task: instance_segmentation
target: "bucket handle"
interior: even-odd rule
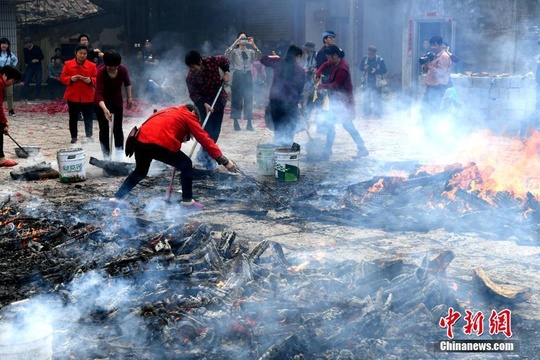
[[[258,146],[265,137],[269,137],[269,134],[265,133],[266,134],[263,134],[260,138],[257,143]]]

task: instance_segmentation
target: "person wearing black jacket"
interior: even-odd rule
[[[368,54],[362,58],[359,70],[362,72],[362,83],[364,91],[364,109],[363,114],[366,118],[372,114],[377,120],[381,117],[382,111],[382,92],[380,84],[377,80],[387,73],[387,69],[383,58],[377,55],[377,47],[373,46],[368,46]]]
[[[337,34],[332,31],[325,31],[323,34],[323,47],[317,52],[316,57],[316,69],[319,69],[323,63],[327,61],[326,54],[326,48],[331,45],[336,45],[336,38]],[[327,73],[323,73],[321,79],[321,83],[327,83],[329,75],[330,75],[329,70]]]
[[[24,47],[24,59],[26,66],[24,76],[24,82],[22,98],[26,101],[28,100],[29,90],[31,81],[35,76],[35,81],[36,85],[35,90],[35,100],[39,101],[40,97],[42,77],[42,63],[44,56],[42,51],[39,46],[33,44],[31,37],[26,37],[23,39]]]
[[[89,36],[88,35],[83,33],[79,37],[79,45],[83,45],[87,46],[88,50],[87,60],[95,63],[98,64],[103,62],[102,59],[104,53],[99,49],[95,48],[93,48],[90,44]]]

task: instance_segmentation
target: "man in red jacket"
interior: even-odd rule
[[[192,181],[193,183],[192,160],[180,150],[182,143],[187,141],[193,136],[201,145],[204,150],[219,164],[225,166],[229,172],[236,172],[236,165],[227,159],[216,144],[201,126],[199,112],[194,105],[189,104],[184,106],[166,108],[153,114],[142,124],[137,138],[138,144],[135,151],[136,168],[125,180],[113,198],[108,201],[113,205],[130,192],[148,173],[152,160],[157,160],[175,167],[179,171],[182,189],[182,200],[181,205],[195,209],[202,209],[203,205],[193,200]]]

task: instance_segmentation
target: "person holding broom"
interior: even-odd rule
[[[227,101],[228,95],[222,86],[229,82],[230,72],[230,67],[229,62],[226,57],[220,55],[216,56],[207,56],[203,58],[199,52],[195,50],[190,50],[185,57],[185,62],[189,69],[190,69],[186,77],[186,82],[190,98],[203,116],[209,115],[206,123],[204,129],[213,141],[217,143],[221,130],[225,108]],[[203,147],[196,155],[196,160],[208,171],[217,171],[217,166],[211,156],[207,153]],[[212,107],[213,101],[217,96],[217,100]],[[223,74],[221,77],[220,69]]]
[[[192,135],[201,146],[219,165],[223,165],[230,172],[236,172],[236,165],[225,157],[219,148],[200,124],[200,117],[198,109],[193,104],[187,104],[182,106],[166,108],[153,114],[141,125],[134,154],[135,154],[136,166],[134,170],[124,181],[113,198],[108,200],[111,205],[119,204],[120,200],[130,192],[148,173],[152,160],[157,160],[174,167],[180,172],[182,195],[181,205],[192,210],[201,210],[204,206],[193,199],[192,185],[193,181],[192,162],[189,156],[181,151],[182,142],[188,142]]]
[[[7,65],[0,68],[0,99],[3,99],[5,94],[5,89],[21,79],[21,74],[18,69],[11,65]],[[4,112],[3,106],[0,106],[0,167],[12,167],[18,165],[18,163],[10,159],[6,158],[3,150],[4,140],[4,134],[9,134],[9,124]]]
[[[105,159],[109,159],[113,151],[110,147],[109,131],[109,127],[113,126],[112,132],[114,139],[114,146],[118,155],[123,150],[124,136],[122,127],[123,119],[123,103],[122,86],[125,86],[126,98],[126,106],[129,110],[132,105],[132,100],[131,81],[127,67],[121,63],[122,59],[120,54],[112,49],[104,53],[103,58],[104,65],[98,69],[94,99],[95,112],[99,126],[99,139],[102,151]]]

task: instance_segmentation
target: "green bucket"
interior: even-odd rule
[[[286,147],[281,147],[279,148],[275,148],[274,152],[275,154],[275,176],[277,180],[291,182],[298,181],[300,175],[299,160],[300,155],[300,151],[295,151],[290,148]]]

